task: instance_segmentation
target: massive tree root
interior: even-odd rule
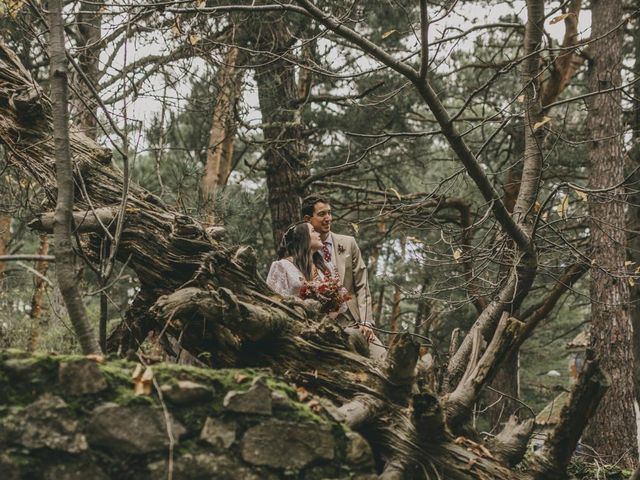
[[[140,278],[141,290],[123,321],[111,337],[109,348],[122,353],[136,349],[152,329],[161,338],[170,338],[210,367],[265,366],[335,406],[335,415],[368,438],[377,457],[382,478],[508,479],[561,478],[586,421],[608,383],[594,361],[588,362],[559,426],[527,469],[512,470],[522,458],[533,425],[530,419],[523,424],[512,422],[487,448],[469,427],[472,406],[483,386],[490,382],[501,361],[523,340],[524,329],[518,320],[503,316],[487,349],[481,348],[482,336],[477,337],[472,357],[461,380],[450,389],[450,394],[439,397],[429,381],[430,375],[417,365],[418,346],[409,335],[398,335],[390,346],[385,364],[378,364],[350,350],[348,337],[339,327],[319,314],[316,303],[282,298],[272,292],[256,272],[256,261],[251,249],[223,244],[193,218],[174,212],[145,190],[134,186],[130,190],[118,259],[128,264]],[[44,190],[52,205],[55,194],[54,160],[48,100],[12,52],[0,44],[0,140],[9,153],[9,162],[31,175]],[[121,173],[111,164],[109,152],[78,132],[71,135],[77,186],[75,222],[89,256],[99,256],[99,241],[115,222],[123,184]],[[33,227],[44,231],[51,227],[50,215],[45,212],[33,222]]]

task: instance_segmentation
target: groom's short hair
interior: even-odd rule
[[[309,216],[309,217],[313,216],[315,204],[320,203],[330,204],[329,199],[325,196],[318,194],[311,194],[307,196],[302,200],[301,213],[302,217]]]

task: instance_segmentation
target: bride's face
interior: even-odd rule
[[[318,251],[323,248],[323,243],[321,239],[320,232],[319,234],[309,222],[307,224],[309,228],[310,244],[310,249],[312,253]]]

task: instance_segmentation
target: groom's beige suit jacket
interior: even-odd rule
[[[343,285],[351,295],[352,297],[347,303],[349,313],[353,320],[358,321],[366,321],[373,322],[372,304],[367,275],[367,270],[359,248],[354,237],[331,232],[333,251],[333,255],[332,262],[336,268]]]

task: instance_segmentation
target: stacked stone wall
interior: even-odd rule
[[[268,370],[213,370],[167,364],[152,365],[149,369],[131,362],[117,361],[98,362],[85,357],[33,356],[19,351],[0,351],[0,478],[4,480],[25,479],[65,480],[110,479],[176,479],[362,479],[375,478],[371,450],[363,438],[342,425],[331,404],[271,376]]]

